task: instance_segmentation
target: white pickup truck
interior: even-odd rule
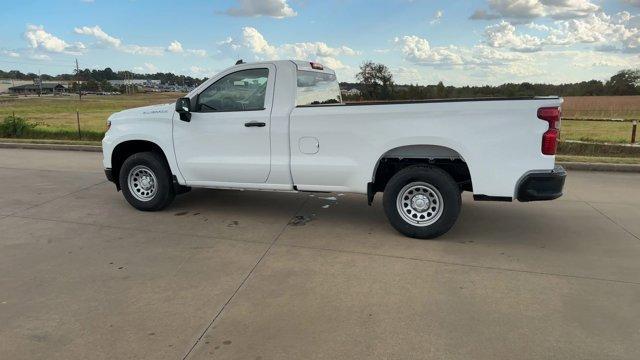
[[[335,72],[314,62],[292,61],[270,61],[249,64],[240,62],[211,78],[175,103],[126,110],[111,115],[108,120],[108,130],[102,142],[106,175],[134,208],[146,211],[161,210],[171,203],[175,195],[188,191],[190,187],[309,192],[344,192],[366,194],[370,205],[376,192],[384,192],[383,207],[392,226],[406,236],[425,239],[443,235],[454,225],[460,212],[462,191],[472,191],[475,200],[520,201],[552,200],[561,196],[566,175],[565,170],[555,164],[562,99],[554,97],[503,99],[491,98],[343,104]]]

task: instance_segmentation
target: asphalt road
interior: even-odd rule
[[[98,153],[0,149],[0,358],[9,359],[447,359],[640,359],[640,174],[569,172],[566,197],[549,203],[479,203],[466,195],[458,224],[447,236],[434,241],[411,240],[398,235],[386,222],[379,198],[371,208],[361,196],[198,190],[179,197],[169,209],[156,214],[134,211],[104,178]]]

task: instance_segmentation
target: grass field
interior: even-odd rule
[[[77,137],[77,128],[76,111],[80,112],[80,126],[82,131],[87,133],[87,137],[93,140],[105,131],[106,120],[112,113],[126,109],[148,105],[173,102],[183,94],[176,93],[151,93],[146,94],[108,96],[86,95],[80,100],[75,96],[54,97],[50,96],[36,97],[0,97],[0,120],[15,113],[15,116],[24,118],[30,122],[38,124],[37,131],[31,134],[41,138],[60,138],[64,139]]]
[[[575,140],[593,142],[619,143],[628,144],[631,139],[632,123],[628,122],[610,122],[588,121],[584,121],[564,120],[561,126],[561,140]],[[636,136],[640,139],[640,133]]]
[[[151,93],[147,94],[108,96],[87,95],[80,102],[76,96],[54,97],[0,97],[0,119],[13,114],[39,124],[28,136],[34,138],[65,139],[77,139],[76,108],[80,113],[80,123],[84,140],[99,140],[104,132],[106,120],[110,114],[124,109],[154,104],[172,102],[182,95],[177,93]],[[640,96],[623,96],[619,97],[567,97],[563,106],[563,117],[568,118],[622,118],[627,119],[636,118],[640,119]],[[573,140],[620,143],[629,143],[631,134],[631,122],[563,121],[561,135],[563,140]]]

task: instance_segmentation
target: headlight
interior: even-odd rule
[[[106,131],[110,131],[109,130],[111,126],[111,121],[109,120],[107,120],[106,125]]]

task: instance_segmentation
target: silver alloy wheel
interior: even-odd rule
[[[155,175],[151,169],[142,165],[137,165],[128,173],[128,185],[130,192],[136,199],[144,202],[152,200],[156,193],[157,189],[157,180]]]
[[[402,218],[408,223],[414,226],[425,227],[433,224],[441,217],[444,208],[444,204],[442,196],[438,189],[432,185],[424,182],[414,182],[405,186],[398,194],[396,204],[397,209]]]

